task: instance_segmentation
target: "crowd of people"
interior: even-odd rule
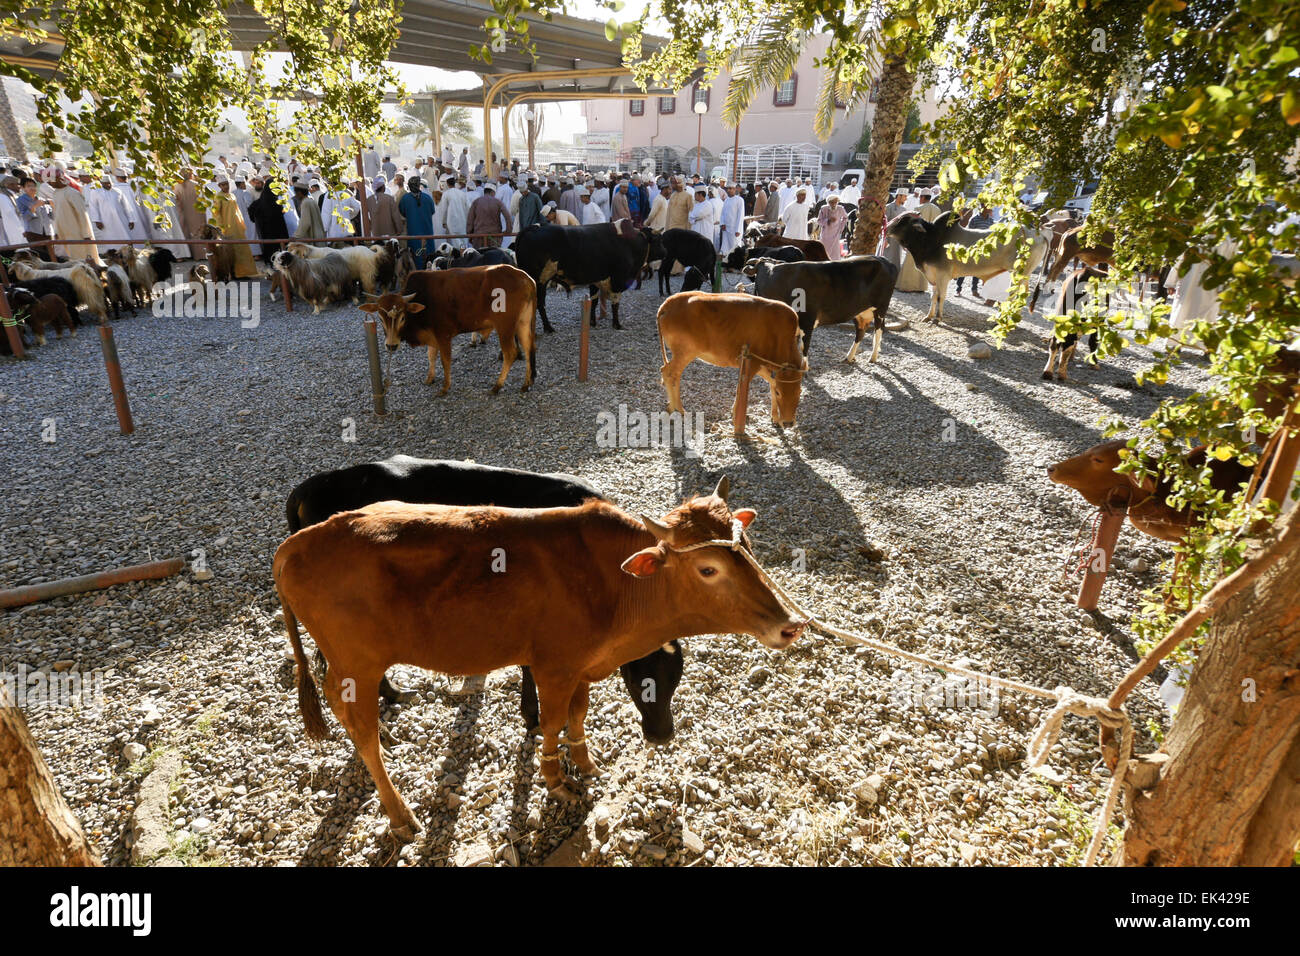
[[[35,244],[42,255],[96,260],[116,245],[150,243],[170,249],[179,261],[204,257],[203,232],[210,222],[222,237],[259,243],[234,246],[236,278],[257,277],[281,245],[261,240],[342,240],[364,233],[377,238],[405,238],[422,269],[443,237],[457,247],[510,247],[513,236],[535,224],[582,225],[624,219],[655,230],[688,229],[708,237],[723,256],[743,242],[747,223],[759,222],[792,239],[818,238],[832,261],[844,256],[852,213],[862,196],[856,179],[841,188],[831,181],[818,188],[807,176],[743,184],[720,177],[647,175],[613,171],[539,172],[489,156],[472,165],[468,146],[457,152],[448,144],[439,156],[419,157],[401,166],[370,146],[361,153],[361,178],[352,183],[331,184],[317,170],[290,159],[287,163],[218,157],[211,167],[182,168],[171,188],[147,188],[120,166],[106,170],[55,161],[27,166],[7,160],[0,169],[0,227],[4,246]],[[892,199],[886,218],[905,210],[939,215],[928,194],[908,196],[904,190]]]

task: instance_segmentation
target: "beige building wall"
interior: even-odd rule
[[[823,168],[830,169],[856,165],[851,156],[865,124],[874,117],[875,104],[867,103],[851,112],[837,108],[833,132],[825,142],[818,139],[814,130],[817,97],[822,73],[812,64],[824,53],[829,40],[818,36],[803,53],[794,70],[793,104],[778,106],[774,89],[761,91],[739,125],[741,145],[813,143],[834,156]],[[723,127],[721,113],[730,77],[724,69],[713,82],[707,93],[709,109],[701,122],[692,109],[695,86],[688,86],[672,98],[673,113],[662,113],[657,97],[646,98],[642,115],[634,115],[630,100],[585,100],[583,111],[590,133],[622,133],[622,149],[669,147],[690,149],[696,146],[698,129],[705,149],[718,157],[735,143],[736,130]],[[939,111],[929,95],[922,97],[920,105],[922,122],[931,122]]]

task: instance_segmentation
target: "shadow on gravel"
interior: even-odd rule
[[[350,752],[348,762],[330,779],[313,774],[310,785],[317,790],[327,787],[338,792],[347,784],[355,783],[360,786],[363,795],[358,799],[348,799],[340,795],[331,803],[319,822],[299,860],[299,865],[340,865],[340,852],[346,845],[344,837],[368,800],[377,800],[373,781],[346,733],[340,730]]]

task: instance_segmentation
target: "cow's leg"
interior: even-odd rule
[[[613,292],[609,297],[611,302],[612,314],[612,327],[617,330],[622,329],[619,319],[619,305],[621,297],[621,292]]]
[[[771,409],[771,420],[773,424],[780,424],[778,413],[776,397],[775,379],[770,369],[765,366],[760,366],[755,373],[764,380],[768,384]],[[736,408],[733,403],[733,423],[735,418]],[[752,383],[752,376],[750,380]]]
[[[670,278],[672,273],[672,269],[676,260],[670,256],[666,256],[661,262],[661,266],[658,273],[658,290],[661,297],[671,294],[671,287]]]
[[[436,381],[436,346],[431,344],[427,346],[428,366],[428,370],[424,384],[431,385]]]
[[[498,379],[491,392],[497,395],[505,383],[510,369],[518,354],[517,347],[513,330],[508,322],[500,322],[496,329],[501,348],[502,360],[501,370]]]
[[[667,395],[667,411],[685,414],[680,393],[681,377],[690,360],[686,359],[680,350],[674,350],[672,358],[661,368],[661,379]]]
[[[521,391],[527,391],[534,382],[536,366],[535,357],[536,349],[535,332],[532,316],[533,307],[531,303],[525,306],[516,323],[519,349],[524,358],[526,367],[525,380]]]
[[[560,733],[568,717],[570,703],[579,683],[571,675],[557,676],[535,672],[539,704],[539,725],[543,738],[540,757],[540,769],[549,793],[556,800],[567,802],[577,799],[575,791],[568,786],[569,782],[561,768],[559,748]]]
[[[854,316],[855,339],[849,351],[843,360],[848,363],[854,362],[869,323],[873,320],[875,311],[874,307]],[[873,353],[872,361],[876,360]]]
[[[1068,381],[1068,367],[1073,356],[1077,342],[1077,337],[1073,336],[1067,338],[1066,342],[1062,344],[1056,375],[1058,381]]]
[[[548,318],[545,306],[546,285],[549,283],[537,282],[537,311],[541,319],[544,332],[551,333],[555,331]]]
[[[531,669],[524,665],[521,669],[521,712],[524,719],[526,730],[532,733],[538,729],[540,720],[536,686]]]
[[[877,363],[885,325],[883,315],[877,314],[874,307],[870,310],[872,317],[872,322],[874,326],[872,351],[869,358],[869,363]]]
[[[444,396],[449,392],[451,383],[450,371],[451,357],[451,337],[439,338],[437,343],[442,365],[444,384],[439,394]],[[502,350],[504,355],[506,342],[502,341]],[[431,368],[432,366],[432,355],[431,357]]]
[[[582,776],[600,775],[600,767],[592,757],[585,735],[585,719],[589,703],[589,684],[583,680],[579,684],[570,701],[566,735],[570,758]]]
[[[1048,361],[1041,375],[1042,380],[1051,380],[1053,376],[1054,365],[1058,355],[1060,343],[1054,338],[1049,341]]]
[[[815,326],[815,317],[807,313],[799,313],[798,321],[798,325],[801,331],[803,341],[802,346],[803,356],[808,357],[810,348],[812,331]]]
[[[379,676],[372,674],[342,674],[345,668],[337,665],[328,669],[325,682],[326,697],[337,718],[347,731],[372,778],[383,806],[389,818],[392,835],[401,842],[410,842],[422,827],[393,785],[387,773],[380,748],[378,710]]]

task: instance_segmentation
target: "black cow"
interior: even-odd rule
[[[785,262],[796,262],[805,261],[805,256],[802,250],[793,246],[761,247],[748,247],[741,245],[732,250],[724,261],[725,268],[732,271],[744,271],[746,264],[758,259],[765,258]]]
[[[321,473],[297,485],[287,498],[286,513],[290,533],[325,520],[332,515],[382,501],[469,506],[484,505],[525,508],[573,507],[602,494],[581,479],[565,474],[544,474],[456,461],[420,459],[397,454],[388,459]],[[670,702],[682,675],[683,654],[676,640],[661,649],[621,667],[622,677],[641,716],[644,738],[653,743],[667,742],[674,732]],[[521,709],[529,731],[539,725],[539,708],[535,684],[529,667],[523,667]],[[379,693],[391,702],[409,697],[409,692],[399,691],[384,677]]]
[[[576,286],[588,285],[590,298],[594,301],[601,290],[610,294],[612,305],[612,324],[615,329],[621,329],[619,318],[620,295],[637,281],[647,261],[654,237],[649,229],[636,230],[625,219],[622,224],[606,223],[577,226],[535,225],[521,232],[514,243],[517,264],[535,280],[538,291],[538,309],[545,332],[554,332],[545,308],[546,286],[553,281],[570,290]],[[592,325],[597,321],[593,313]]]
[[[760,260],[756,268],[754,294],[790,304],[797,311],[803,336],[803,352],[808,355],[812,331],[815,327],[853,321],[855,326],[855,340],[844,361],[853,362],[868,323],[873,322],[875,331],[870,362],[877,361],[887,311],[891,300],[898,274],[898,267],[884,258],[873,256],[860,256],[825,262],[774,263]]]
[[[451,268],[462,268],[502,264],[511,265],[516,265],[516,259],[511,250],[493,247],[480,250],[471,247],[453,255],[440,256],[433,260],[432,268],[436,270]]]
[[[658,274],[658,290],[660,295],[664,296],[672,293],[670,281],[673,268],[678,261],[685,267],[694,267],[712,282],[715,276],[716,250],[711,240],[689,229],[675,228],[664,231],[659,237],[662,248],[662,259]],[[711,289],[716,293],[718,289],[715,284]],[[682,291],[692,291],[683,286]]]

